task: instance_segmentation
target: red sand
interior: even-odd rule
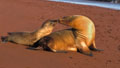
[[[87,56],[80,53],[75,52],[61,53],[56,53],[39,50],[33,51],[35,50],[29,50],[25,48],[27,47],[19,44],[7,43],[0,43],[0,68],[120,68],[120,26],[119,28],[120,22],[120,11],[102,8],[79,5],[70,4],[62,3],[50,2],[42,0],[0,0],[0,36],[8,35],[7,34],[7,32],[11,32],[28,31],[32,31],[40,27],[42,23],[43,22],[48,19],[56,19],[60,18],[64,16],[73,15],[83,15],[87,16],[93,20],[95,24],[96,28],[96,46],[100,49],[104,49],[104,51],[100,52],[93,52],[94,56],[92,57]],[[63,29],[68,27],[58,24],[55,28],[55,30],[54,31]]]

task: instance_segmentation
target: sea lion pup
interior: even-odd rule
[[[8,36],[2,36],[1,38],[2,42],[10,42],[8,41],[13,42],[18,44],[29,45],[33,45],[36,41],[45,36],[50,34],[52,31],[54,27],[57,22],[54,20],[48,20],[44,22],[40,28],[32,32],[14,32],[8,33]]]
[[[59,23],[69,26],[77,30],[73,31],[74,35],[76,39],[75,40],[77,49],[81,52],[87,55],[92,55],[92,54],[91,50],[100,51],[101,51],[101,49],[97,49],[95,43],[95,27],[93,21],[92,23],[92,19],[91,21],[88,17],[80,15],[75,15],[71,16],[68,16],[58,19]]]

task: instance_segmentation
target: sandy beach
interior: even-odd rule
[[[104,51],[100,52],[93,52],[94,57],[90,57],[77,52],[60,53],[56,53],[40,50],[32,50],[26,49],[27,47],[23,45],[11,43],[10,42],[6,43],[0,43],[0,68],[120,68],[120,26],[119,28],[120,22],[120,12],[119,10],[115,10],[97,7],[94,7],[82,5],[78,5],[66,3],[53,2],[42,0],[0,0],[0,36],[6,36],[7,34],[7,32],[16,32],[27,31],[31,31],[35,30],[39,28],[43,22],[49,19],[56,19],[60,18],[64,16],[77,15],[83,15],[87,16],[91,19],[92,19],[95,25],[96,29],[96,44],[97,48],[102,49],[104,49]],[[56,31],[68,28],[71,28],[60,24],[57,24],[54,29],[53,31]]]

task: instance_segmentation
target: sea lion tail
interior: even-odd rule
[[[3,44],[4,43],[8,42],[8,36],[1,36],[1,40]]]

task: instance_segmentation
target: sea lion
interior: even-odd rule
[[[71,16],[68,16],[58,19],[58,22],[65,25],[69,26],[77,30],[73,31],[74,35],[76,39],[75,40],[77,49],[81,52],[87,55],[92,55],[92,54],[91,50],[100,51],[101,51],[101,49],[97,49],[95,43],[95,26],[92,20],[85,16],[79,15],[75,15]]]
[[[89,18],[84,16],[75,15],[73,16],[69,16],[58,19],[57,22],[58,22],[65,25],[72,27],[72,29],[63,30],[51,33],[51,34],[42,38],[35,43],[30,49],[33,49],[39,46],[42,46],[44,50],[51,50],[53,52],[61,52],[74,51],[78,51],[86,55],[92,56],[93,55],[91,51],[92,50],[97,51],[101,51],[101,50],[96,48],[95,41],[95,28],[94,24]]]
[[[57,22],[54,20],[48,20],[44,22],[40,28],[32,32],[12,32],[8,33],[8,36],[2,36],[1,38],[2,42],[9,42],[7,41],[13,42],[18,44],[29,45],[33,45],[36,41],[45,36],[51,33],[54,27]]]

